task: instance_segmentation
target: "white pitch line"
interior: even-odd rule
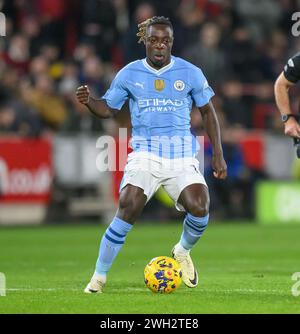
[[[203,291],[208,292],[220,292],[231,293],[235,292],[242,293],[254,293],[271,294],[285,294],[281,291],[275,290],[267,290],[245,289],[240,288],[240,289],[203,289]]]
[[[6,291],[80,291],[80,289],[73,289],[57,288],[7,288]]]
[[[83,291],[84,289],[83,287],[82,289],[76,288],[7,288],[6,291],[11,291],[15,292],[22,291],[26,292],[29,291],[29,292],[34,291],[46,291],[50,292],[67,291]],[[125,292],[134,291],[141,291],[139,292],[147,291],[147,289],[145,288],[132,288],[128,287],[130,288],[124,288],[120,289],[114,288],[110,288],[109,291],[121,291]]]
[[[275,290],[255,289],[245,289],[241,288],[235,289],[214,289],[200,288],[199,287],[198,292],[219,293],[249,293],[270,294],[283,295],[287,294],[282,291]],[[51,292],[66,291],[73,291],[77,292],[79,291],[83,291],[83,287],[82,289],[76,288],[7,288],[6,291],[20,292],[25,291],[23,292],[30,291],[28,292],[39,291]],[[116,291],[123,292],[143,292],[147,291],[146,287],[144,288],[133,288],[129,287],[127,288],[120,288],[122,289],[114,288],[108,288],[107,291],[111,291],[112,292]]]

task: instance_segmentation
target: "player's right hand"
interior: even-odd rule
[[[77,88],[76,92],[76,96],[79,102],[86,105],[89,101],[90,93],[89,89],[87,85],[85,85]]]
[[[300,126],[296,119],[292,117],[291,116],[285,124],[285,135],[292,136],[290,137],[296,138],[300,138]]]

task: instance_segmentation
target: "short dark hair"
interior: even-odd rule
[[[139,30],[137,34],[137,35],[139,38],[138,43],[139,43],[143,42],[145,45],[145,40],[147,28],[151,26],[151,25],[160,24],[165,25],[170,27],[173,32],[173,27],[171,21],[167,18],[163,16],[155,16],[153,17],[148,19],[138,24],[138,28]]]

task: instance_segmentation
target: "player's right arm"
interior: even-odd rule
[[[128,71],[128,66],[119,71],[111,84],[110,88],[109,88],[101,99],[96,99],[90,96],[90,91],[87,85],[81,86],[77,89],[76,94],[78,101],[86,106],[92,113],[101,118],[108,118],[114,115],[117,111],[121,110],[122,107],[129,96],[129,91],[127,86],[129,72]]]
[[[93,98],[90,94],[90,91],[87,85],[85,85],[77,88],[76,93],[77,98],[79,102],[83,104],[95,115],[100,118],[108,118],[112,116],[116,111],[115,109],[110,108],[107,104],[106,100],[102,99],[97,99]]]
[[[300,79],[300,56],[298,53],[288,61],[284,68],[284,70],[278,77],[275,83],[274,87],[274,91],[276,103],[279,110],[282,116],[287,115],[293,114],[290,106],[289,93],[289,89],[297,83]],[[296,138],[300,138],[300,126],[298,122],[295,117],[289,117],[287,121],[284,123],[285,129],[285,135],[287,135]]]

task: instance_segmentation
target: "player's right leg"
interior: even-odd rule
[[[145,205],[147,199],[142,188],[128,184],[122,189],[120,194],[119,207],[113,220],[106,230],[102,238],[100,245],[98,260],[97,260],[95,272],[91,280],[83,292],[90,293],[101,293],[105,285],[107,274],[112,265],[114,260],[124,244],[126,236],[141,213]]]
[[[187,214],[184,221],[182,234],[180,239],[173,249],[172,252],[173,257],[179,262],[182,268],[183,275],[182,277],[183,281],[188,287],[193,288],[198,285],[198,274],[190,255],[191,249],[195,246],[207,227],[209,218],[209,194],[207,186],[204,184],[195,183],[188,186],[182,191],[177,201],[184,207]]]

